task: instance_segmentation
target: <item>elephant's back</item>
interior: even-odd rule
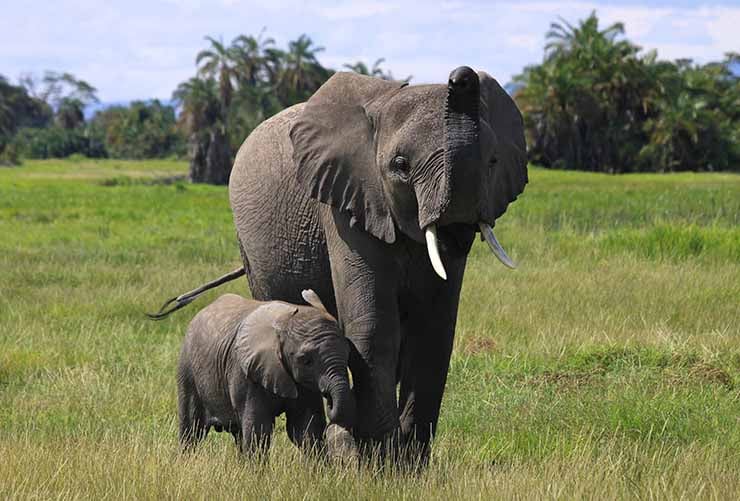
[[[280,188],[286,189],[297,188],[295,180],[295,171],[292,164],[292,145],[289,138],[290,127],[304,107],[304,102],[286,109],[261,123],[245,140],[237,153],[228,186],[233,210],[236,204],[249,204],[249,195],[253,196],[269,189]]]
[[[190,322],[185,340],[185,346],[194,356],[198,350],[203,352],[196,354],[202,359],[213,358],[220,345],[228,338],[234,335],[241,321],[263,303],[247,299],[235,294],[224,294],[198,312]]]
[[[320,225],[317,202],[311,199],[298,184],[289,132],[291,126],[305,105],[299,104],[285,110],[264,122],[251,133],[238,152],[229,183],[230,202],[253,297],[260,300],[281,300],[296,303],[303,303],[300,293],[303,289],[311,288],[333,299],[329,262],[323,230]]]

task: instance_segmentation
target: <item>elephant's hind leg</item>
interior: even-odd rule
[[[179,426],[179,441],[181,450],[186,451],[191,449],[199,442],[204,439],[208,432],[208,427],[204,407],[199,397],[188,368],[181,366],[178,370],[178,404]]]

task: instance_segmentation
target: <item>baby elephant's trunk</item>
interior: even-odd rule
[[[350,387],[349,380],[346,368],[342,367],[330,371],[328,375],[326,387],[322,392],[328,400],[329,408],[329,419],[330,423],[338,424],[345,428],[349,429],[354,428],[356,407],[355,399]]]

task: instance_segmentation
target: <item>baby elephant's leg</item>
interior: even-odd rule
[[[274,426],[274,416],[270,413],[263,409],[249,409],[242,413],[241,422],[241,435],[240,452],[246,456],[252,456],[256,454],[265,455],[269,449],[270,445],[271,437]]]
[[[208,427],[204,408],[199,398],[193,381],[187,368],[181,366],[178,371],[178,404],[179,426],[179,441],[181,449],[184,451],[192,448],[206,436],[208,432]]]
[[[301,405],[291,409],[286,412],[286,430],[291,441],[298,447],[306,451],[313,450],[318,451],[322,445],[324,431],[326,424],[322,397],[317,398],[305,405]]]

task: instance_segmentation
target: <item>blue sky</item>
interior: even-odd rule
[[[281,47],[304,32],[326,49],[320,56],[321,63],[338,69],[345,62],[386,58],[385,66],[400,78],[411,74],[415,83],[445,81],[450,70],[464,64],[490,72],[504,84],[525,65],[541,61],[545,30],[560,16],[573,23],[596,10],[604,26],[616,21],[624,21],[629,38],[646,48],[656,48],[660,58],[689,57],[702,62],[722,58],[724,51],[740,51],[740,0],[725,1],[652,0],[619,2],[526,0],[499,2],[476,0],[414,0],[405,2],[385,0],[358,0],[353,2],[278,0],[80,0],[22,1],[6,0],[0,19],[0,73],[14,81],[22,72],[68,71],[96,86],[102,101],[120,101],[149,97],[169,98],[175,86],[195,73],[194,55],[205,46],[204,35],[222,36],[227,42],[240,33],[257,34],[264,26]]]

